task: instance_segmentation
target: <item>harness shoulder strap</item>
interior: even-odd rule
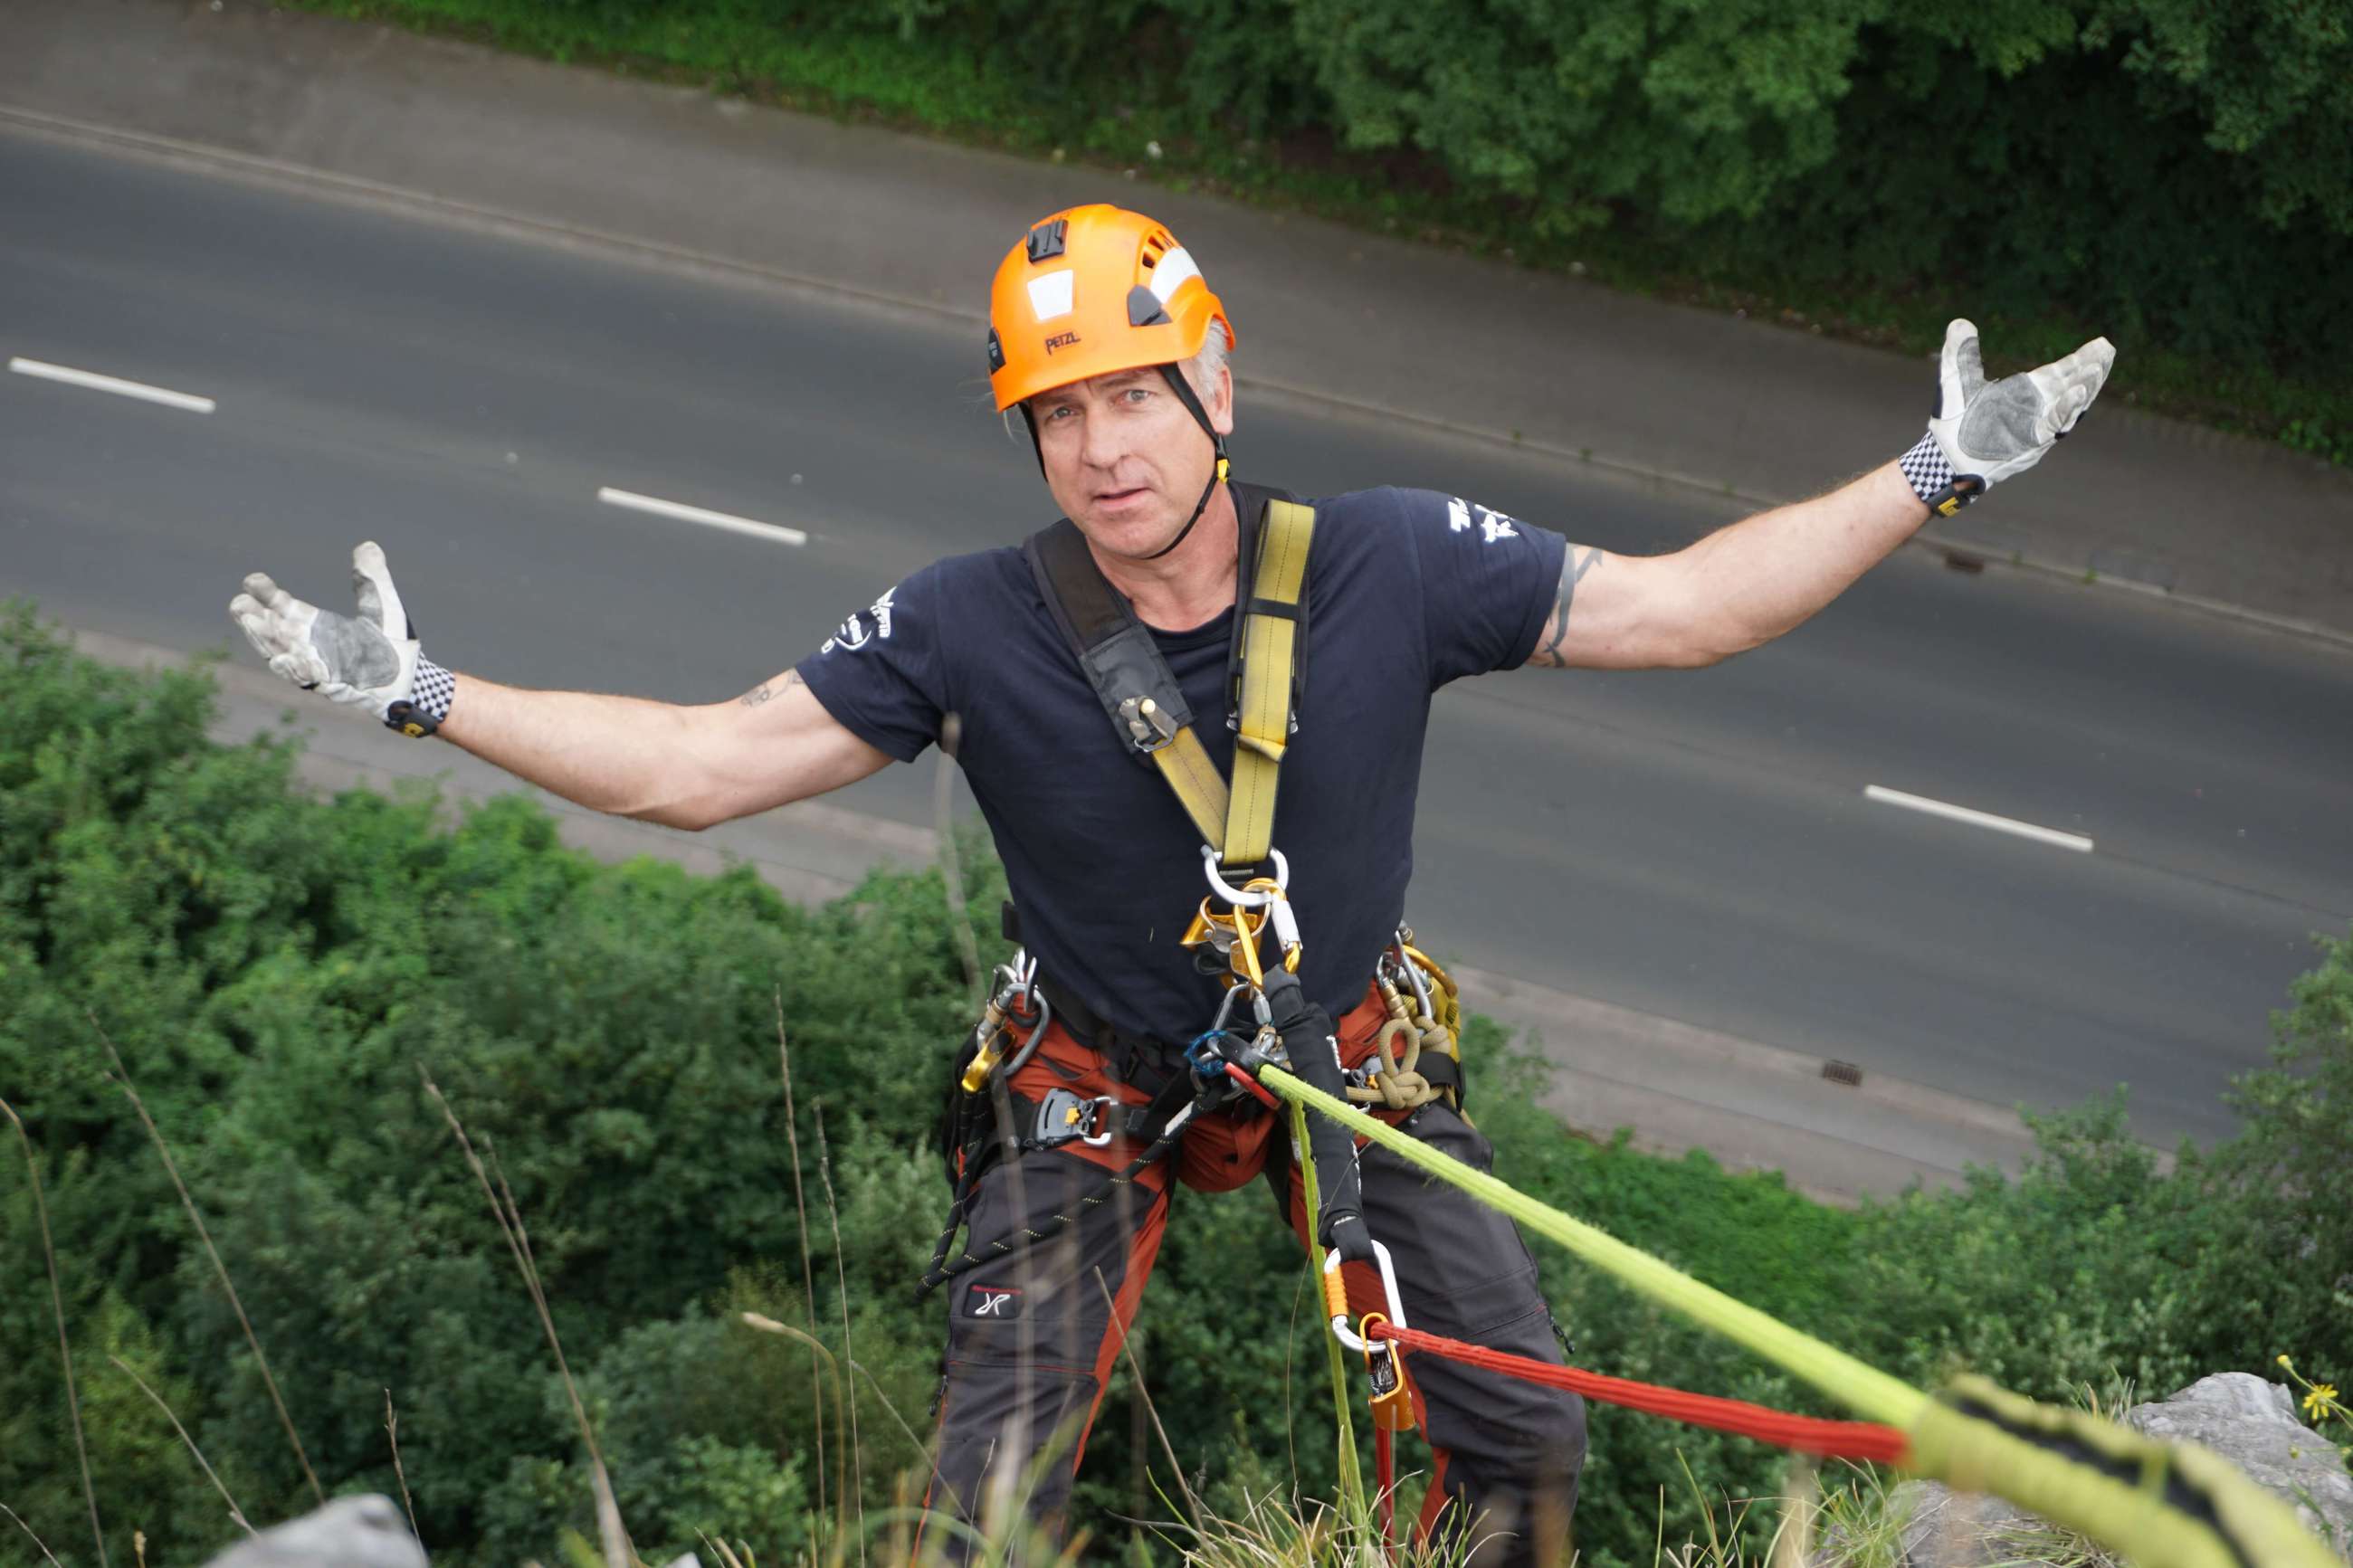
[[[1269,497],[1247,597],[1241,606],[1240,680],[1234,720],[1237,732],[1229,808],[1223,831],[1221,860],[1229,866],[1262,864],[1270,851],[1280,764],[1297,724],[1296,707],[1303,641],[1306,569],[1315,521],[1313,510],[1284,498]]]
[[[1193,715],[1149,630],[1135,617],[1126,599],[1103,577],[1077,527],[1065,518],[1029,537],[1023,550],[1039,592],[1125,748],[1140,753],[1159,771],[1207,843],[1219,839],[1228,812],[1228,787],[1191,729]]]
[[[1298,654],[1303,636],[1305,573],[1314,512],[1277,492],[1235,486],[1248,573],[1238,607],[1230,721],[1237,732],[1233,789],[1221,778],[1193,729],[1194,716],[1152,635],[1098,567],[1079,529],[1065,518],[1032,535],[1023,552],[1040,594],[1125,748],[1139,753],[1162,774],[1206,844],[1221,846],[1221,861],[1229,866],[1258,863],[1270,848],[1278,767],[1297,718]]]

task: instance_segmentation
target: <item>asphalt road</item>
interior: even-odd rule
[[[253,567],[333,603],[357,539],[382,540],[437,659],[501,679],[710,701],[784,668],[904,572],[935,555],[1017,539],[1042,519],[1030,456],[994,421],[970,329],[849,300],[711,278],[154,165],[5,132],[0,150],[0,355],[91,371],[216,400],[200,414],[24,374],[0,374],[0,593],[26,593],[70,623],[185,649],[227,644],[226,597]],[[2126,1082],[2145,1137],[2224,1131],[2223,1079],[2263,1058],[2266,1014],[2312,957],[2308,933],[2353,921],[2353,660],[2328,649],[1999,572],[1964,576],[1908,551],[1779,644],[1710,671],[1636,676],[1522,673],[1460,685],[1440,699],[1424,775],[1411,918],[1442,950],[1495,972],[1998,1102],[2062,1103]],[[1308,494],[1388,481],[1448,489],[1621,552],[1672,549],[1732,515],[1689,491],[1641,488],[1535,456],[1252,395],[1244,387],[1241,468]],[[2086,854],[1866,800],[1873,784],[2092,838]],[[800,548],[598,503],[607,486],[807,531]],[[892,768],[839,804],[912,824],[931,820],[928,773]],[[2067,484],[2065,451],[2021,484]]]

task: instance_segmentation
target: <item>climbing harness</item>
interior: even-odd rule
[[[1060,1235],[1086,1212],[1111,1201],[1172,1150],[1204,1101],[1187,1075],[1179,1073],[1145,1106],[1123,1106],[1107,1096],[1083,1097],[1058,1088],[1032,1106],[1008,1089],[1002,1077],[992,1077],[984,1087],[988,1115],[968,1114],[971,1123],[950,1152],[952,1197],[946,1220],[914,1295],[918,1302],[938,1287],[977,1267],[1026,1250]],[[949,1256],[990,1163],[1009,1153],[1050,1150],[1076,1142],[1102,1149],[1121,1139],[1146,1139],[1139,1153],[1038,1226],[1025,1226],[1010,1237],[993,1239],[977,1253],[967,1249],[952,1260]],[[1019,1131],[1023,1106],[1029,1109],[1027,1134]],[[966,1110],[979,1098],[967,1096]]]
[[[918,1296],[962,1271],[1064,1229],[1078,1210],[1101,1200],[1171,1151],[1188,1119],[1242,1098],[1268,1100],[1250,1077],[1256,1061],[1285,1059],[1337,1093],[1346,1089],[1329,1016],[1306,998],[1296,977],[1304,944],[1288,894],[1289,866],[1271,842],[1280,763],[1298,721],[1307,567],[1315,512],[1273,490],[1237,485],[1237,607],[1228,661],[1229,725],[1236,736],[1231,781],[1220,777],[1193,729],[1194,717],[1152,634],[1100,570],[1077,527],[1063,519],[1029,539],[1024,552],[1041,594],[1124,746],[1161,773],[1202,837],[1207,895],[1185,940],[1208,972],[1227,974],[1230,985],[1216,1025],[1189,1049],[1187,1068],[1153,1097],[1159,1121],[1139,1131],[1145,1151],[1044,1227],[948,1261],[981,1171],[1007,1148],[1053,1146],[1005,1132],[1015,1108],[994,1101],[1043,1033],[1047,1015],[1033,971],[1018,954],[975,1030],[979,1046],[966,1053],[941,1128],[954,1193],[948,1220]],[[1355,1231],[1340,1231],[1354,1256],[1362,1228],[1352,1171],[1334,1183],[1335,1226],[1355,1215]],[[1240,993],[1248,994],[1256,1030],[1237,1048],[1225,1027]],[[1003,1045],[1013,1020],[1039,1019],[1021,1053],[1005,1059]],[[1338,1131],[1320,1136],[1322,1157],[1342,1159],[1354,1146]],[[1275,938],[1271,964],[1261,953],[1267,931]],[[1227,1048],[1255,1054],[1247,1060],[1224,1061]]]

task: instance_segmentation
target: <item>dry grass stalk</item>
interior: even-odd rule
[[[1814,1553],[1815,1522],[1820,1509],[1820,1491],[1816,1463],[1804,1455],[1791,1455],[1782,1493],[1783,1510],[1768,1550],[1768,1568],[1806,1568]]]
[[[5,1503],[0,1503],[0,1513],[5,1513],[34,1543],[47,1561],[55,1568],[62,1568],[57,1559],[38,1536],[25,1521]]]
[[[789,1050],[779,984],[774,990],[780,1062],[780,1079],[786,1118],[786,1127],[797,1220],[810,1344],[817,1354],[824,1353],[816,1338],[816,1310],[813,1264],[797,1131],[797,1116],[790,1080]],[[820,1368],[813,1354],[812,1366],[813,1399],[818,1418],[815,1446],[817,1469],[816,1494],[821,1510],[827,1489],[824,1410]],[[839,1411],[837,1387],[837,1416]]]
[[[746,1558],[750,1556],[748,1543],[741,1555],[723,1540],[712,1537],[706,1531],[698,1531],[698,1536],[710,1550],[719,1558],[725,1568],[747,1568]]]
[[[0,1113],[5,1113],[22,1146],[29,1174],[51,1293],[70,1420],[96,1550],[101,1568],[106,1568],[108,1558],[97,1505],[79,1411],[51,1235],[47,1215],[45,1196],[33,1148],[20,1119],[5,1099],[0,1099]]]
[[[843,1246],[839,1228],[838,1202],[830,1177],[829,1148],[822,1120],[822,1100],[812,1102],[818,1148],[818,1165],[834,1237],[844,1341],[844,1357],[854,1362]],[[866,1562],[867,1549],[863,1499],[862,1460],[860,1456],[856,1384],[852,1379],[849,1391],[848,1416],[852,1489],[856,1500],[857,1531],[861,1565]]]
[[[570,1372],[518,1211],[509,1191],[503,1204],[483,1162],[444,1095],[419,1063],[419,1072],[424,1089],[442,1113],[486,1196],[540,1319],[591,1461],[601,1546],[608,1568],[631,1568],[636,1560],[615,1501],[608,1473],[586,1408]]]
[[[1112,1325],[1120,1331],[1119,1350],[1126,1363],[1138,1396],[1171,1466],[1191,1521],[1197,1531],[1201,1527],[1205,1514],[1202,1506],[1187,1481],[1182,1468],[1145,1384],[1142,1370],[1133,1353],[1126,1331],[1119,1323],[1115,1301],[1100,1266],[1092,1270],[1098,1288],[1104,1299]]]
[[[227,1506],[231,1520],[249,1534],[258,1533],[167,1403],[126,1363],[119,1357],[110,1356],[110,1361],[136,1384],[165,1415],[199,1467]]]
[[[843,1424],[844,1397],[838,1363],[813,1332],[807,1332],[763,1314],[746,1310],[739,1312],[739,1320],[753,1329],[790,1338],[809,1347],[813,1356],[813,1375],[820,1379],[817,1394],[818,1414],[821,1424],[823,1416],[823,1378],[829,1377],[832,1382],[837,1426]],[[836,1545],[849,1531],[849,1500],[845,1487],[837,1500],[839,1517],[836,1531]],[[823,1519],[824,1491],[820,1489],[817,1495],[819,1511],[815,1517]],[[821,1552],[824,1544],[821,1539],[813,1543]]]
[[[591,1436],[592,1480],[601,1545],[608,1568],[642,1568],[620,1516],[607,1468],[593,1442],[593,1429],[565,1365],[559,1343],[556,1347],[559,1365],[585,1431]],[[518,1204],[486,1135],[490,1166],[511,1223],[512,1241],[519,1247],[527,1277],[554,1344],[553,1320],[537,1273],[535,1258]]]
[[[386,1413],[386,1426],[392,1458],[404,1505],[412,1528],[412,1535],[416,1537],[422,1551],[422,1538],[417,1524],[397,1441],[397,1420],[388,1386],[385,1391]]]
[[[262,1349],[219,1254],[172,1157],[167,1144],[132,1082],[113,1043],[93,1014],[85,1014],[104,1047],[113,1070],[111,1077],[132,1104],[153,1142],[236,1316],[259,1368],[272,1404],[316,1502],[323,1507],[325,1499]]]
[[[862,1363],[851,1361],[852,1373],[863,1375],[876,1398],[917,1453],[925,1453],[927,1447],[899,1411],[874,1373]]]

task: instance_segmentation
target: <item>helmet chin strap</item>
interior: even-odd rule
[[[1163,364],[1160,369],[1175,393],[1213,442],[1214,459],[1213,471],[1186,524],[1166,547],[1143,559],[1155,560],[1165,556],[1180,546],[1204,514],[1208,502],[1219,484],[1227,479],[1230,468],[1223,437],[1216,431],[1198,396],[1176,364]]]
[[[1224,437],[1217,432],[1198,397],[1176,363],[1159,366],[1171,389],[1213,443],[1214,462],[1212,474],[1184,527],[1166,547],[1141,559],[1156,561],[1176,550],[1185,541],[1204,514],[1208,503],[1219,484],[1228,479],[1230,466]],[[1046,473],[1038,426],[1027,400],[1019,405],[1043,478]]]

